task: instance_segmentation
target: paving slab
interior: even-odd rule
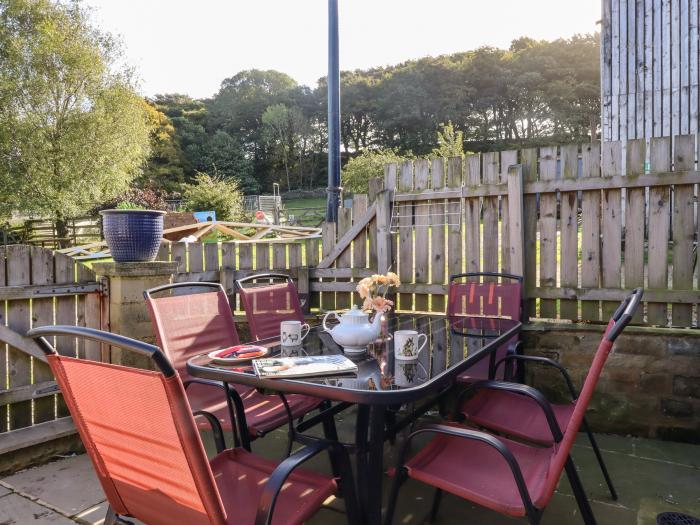
[[[10,494],[0,498],[0,525],[74,525],[73,521],[53,511],[17,494]]]
[[[0,497],[4,496],[10,493],[11,491],[7,488],[1,485],[0,486]]]
[[[89,458],[84,454],[49,463],[39,467],[28,469],[7,477],[1,480],[18,492],[29,495],[46,503],[50,506],[60,509],[64,514],[73,516],[106,500]]]

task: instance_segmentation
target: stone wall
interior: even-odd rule
[[[608,360],[587,415],[589,422],[595,431],[700,443],[700,330],[688,329],[663,329],[628,327],[618,340]],[[526,354],[545,356],[559,361],[570,373],[576,387],[580,389],[602,335],[603,326],[573,324],[532,323],[524,329],[523,338]],[[566,390],[558,371],[539,365],[528,365],[527,372],[529,383],[545,392],[551,400],[567,399]]]

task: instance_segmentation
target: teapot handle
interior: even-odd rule
[[[327,327],[326,322],[328,318],[331,314],[335,316],[338,321],[339,317],[336,311],[332,311],[330,312],[329,312],[324,316],[322,321],[322,325],[325,331],[330,332],[329,328]]]

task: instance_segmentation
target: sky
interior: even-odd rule
[[[300,83],[314,87],[327,70],[327,0],[84,0],[84,4],[92,8],[93,23],[123,40],[126,63],[135,69],[142,93],[147,96],[163,93],[184,93],[196,98],[210,97],[217,92],[222,80],[246,69],[275,69],[287,73]],[[548,40],[597,31],[601,0],[339,0],[340,32],[340,67],[344,70],[390,65],[417,58],[470,50],[485,45],[507,48],[513,39],[522,36]]]

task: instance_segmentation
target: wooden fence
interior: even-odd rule
[[[297,279],[302,292],[311,294],[311,305],[326,310],[345,308],[360,301],[353,292],[357,279],[392,268],[402,279],[397,305],[401,310],[444,311],[448,276],[465,270],[524,273],[529,317],[589,322],[605,322],[612,308],[635,286],[645,286],[645,308],[635,321],[644,325],[697,327],[697,306],[700,301],[697,258],[697,190],[700,174],[695,168],[696,136],[674,136],[672,152],[670,138],[652,139],[648,148],[644,140],[598,144],[571,145],[487,153],[459,158],[408,161],[386,166],[384,180],[371,180],[369,195],[355,195],[352,208],[341,208],[337,224],[324,224],[322,240],[271,243],[175,244],[163,247],[162,258],[184,261],[176,280],[220,280],[233,296],[233,278],[269,269],[287,270]],[[622,171],[624,149],[626,172]]]
[[[13,451],[74,433],[75,429],[61,398],[42,351],[32,340],[25,337],[26,332],[33,327],[45,325],[62,324],[100,328],[105,317],[102,311],[101,288],[92,270],[68,257],[40,247],[21,245],[0,247],[0,456]],[[85,341],[77,342],[74,338],[62,337],[55,341],[57,350],[64,355],[77,355],[97,360],[102,358],[101,348],[95,343]]]

